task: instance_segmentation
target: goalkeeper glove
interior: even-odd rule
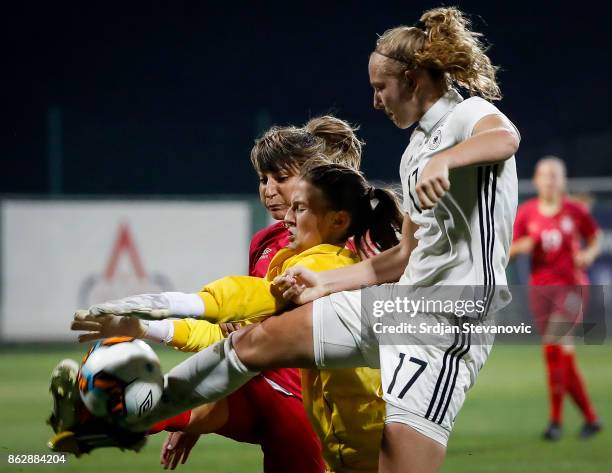
[[[100,316],[107,315],[120,315],[131,316],[151,320],[158,320],[173,317],[177,318],[200,317],[204,314],[204,304],[201,298],[196,294],[191,294],[176,292],[165,292],[156,294],[145,294],[137,295],[93,305],[88,310],[86,315]]]

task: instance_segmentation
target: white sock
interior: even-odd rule
[[[174,333],[174,323],[170,320],[167,319],[163,320],[141,321],[147,327],[143,338],[157,342],[169,344],[172,341]]]
[[[165,292],[161,294],[165,296],[168,302],[170,312],[173,316],[182,317],[202,317],[205,312],[205,308],[203,300],[196,294],[176,292]]]

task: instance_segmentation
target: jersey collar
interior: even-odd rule
[[[451,88],[431,106],[423,116],[419,122],[419,128],[427,134],[429,134],[442,118],[459,103],[463,101],[463,99],[459,93],[455,89]]]

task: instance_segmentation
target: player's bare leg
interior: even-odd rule
[[[315,367],[312,328],[312,304],[307,304],[280,316],[269,318],[260,324],[252,325],[233,333],[230,337],[211,346],[195,354],[172,369],[166,376],[166,384],[164,390],[164,402],[160,402],[148,415],[136,423],[126,427],[134,431],[144,431],[161,420],[166,419],[199,405],[221,399],[235,391],[263,370],[279,367]]]
[[[312,322],[312,304],[309,303],[276,317],[271,317],[260,324],[248,326],[234,333],[233,340],[233,346],[239,358],[246,367],[253,371],[285,367],[293,367],[306,368],[315,367],[314,358]]]
[[[434,473],[438,471],[444,460],[446,449],[443,445],[420,433],[407,425],[399,423],[390,423],[385,425],[379,459],[379,473]]]

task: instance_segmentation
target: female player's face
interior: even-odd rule
[[[299,180],[295,188],[290,206],[285,218],[285,223],[290,233],[288,248],[301,252],[320,244],[324,243],[337,244],[335,236],[337,232],[334,223],[336,212],[330,210],[322,191],[303,180]]]
[[[288,169],[284,169],[274,173],[265,173],[259,176],[259,192],[261,202],[275,220],[283,220],[288,210],[291,203],[291,199],[295,186],[298,181],[298,173]]]
[[[368,71],[369,70],[370,83],[374,90],[373,105],[375,109],[384,111],[385,113],[398,128],[405,129],[409,127],[419,119],[417,108],[412,104],[413,94],[409,90],[407,80],[401,75],[393,75],[387,72],[384,67],[386,58],[373,52],[370,56]]]
[[[534,177],[534,183],[539,197],[547,200],[559,198],[564,193],[565,189],[566,180],[564,171],[562,167],[559,163],[552,161],[541,161],[536,167],[536,171]]]

